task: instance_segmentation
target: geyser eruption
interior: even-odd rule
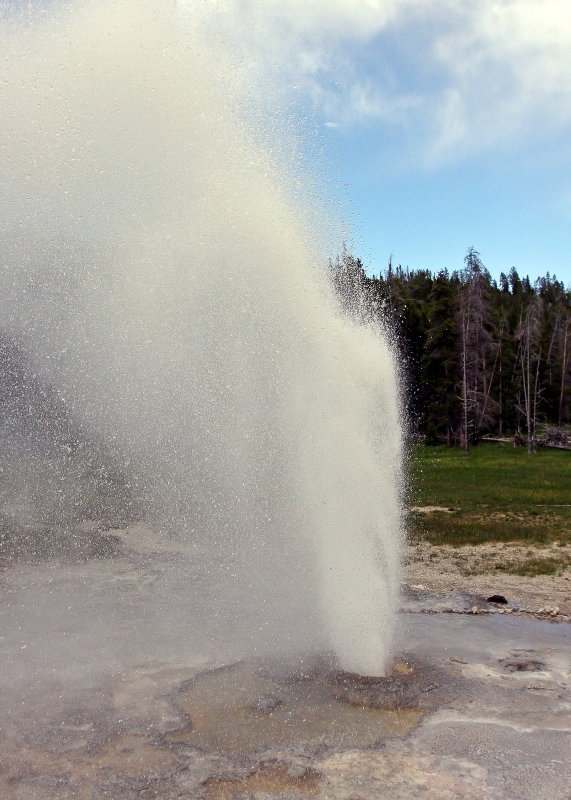
[[[273,594],[284,608],[306,603],[307,615],[291,619],[291,631],[271,633],[274,645],[296,648],[295,629],[305,629],[317,647],[334,649],[342,668],[367,674],[383,674],[389,656],[397,591],[400,514],[400,433],[395,372],[390,350],[380,333],[341,317],[326,278],[327,253],[316,242],[316,212],[294,198],[290,174],[283,175],[240,109],[239,90],[224,53],[201,35],[196,24],[157,3],[100,3],[54,8],[23,25],[6,16],[1,25],[0,137],[3,188],[1,334],[18,344],[40,384],[50,388],[84,429],[108,444],[145,492],[155,520],[161,520],[164,536],[176,536],[207,570],[220,553],[240,570],[228,569],[228,587],[240,575],[243,602],[262,604]]]

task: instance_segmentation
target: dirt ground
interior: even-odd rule
[[[497,594],[505,597],[511,610],[535,616],[545,616],[571,617],[571,570],[568,565],[571,557],[571,547],[561,547],[557,545],[530,548],[524,545],[498,543],[452,547],[422,542],[406,546],[404,584],[419,589],[428,589],[441,593],[456,591],[480,596],[484,598]],[[563,564],[556,574],[540,575],[530,577],[512,574],[504,569],[510,565],[520,564],[530,559],[555,559]]]

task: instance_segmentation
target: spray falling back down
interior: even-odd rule
[[[252,591],[243,601],[263,604],[265,595],[278,593],[282,606],[301,596],[308,599],[307,619],[293,619],[291,628],[314,626],[316,646],[334,648],[342,668],[381,675],[389,657],[398,583],[400,438],[395,372],[390,350],[379,334],[340,317],[325,278],[327,255],[315,246],[315,215],[293,200],[289,182],[257,143],[262,137],[241,119],[223,54],[204,40],[189,20],[155,4],[99,2],[60,10],[23,28],[6,19],[1,34],[2,70],[0,136],[7,198],[1,220],[3,234],[1,327],[23,347],[42,381],[51,384],[74,417],[119,452],[126,469],[137,469],[155,513],[203,556],[205,570],[217,551],[235,560]]]

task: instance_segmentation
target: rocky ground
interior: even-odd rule
[[[505,606],[506,611],[542,617],[553,616],[563,618],[571,616],[571,546],[562,547],[556,544],[544,547],[532,547],[511,543],[495,543],[452,547],[421,542],[407,546],[405,557],[405,573],[404,578],[406,586],[418,590],[431,590],[443,595],[454,592],[486,598],[493,595],[502,595],[508,602]],[[556,571],[552,574],[522,575],[515,572],[525,564],[529,564],[529,571],[533,571],[533,565],[538,563],[551,564]]]
[[[105,532],[90,526],[49,537],[41,558],[7,559],[0,575],[0,693],[0,799],[13,800],[317,800],[454,800],[569,800],[570,695],[569,668],[571,652],[569,554],[565,548],[529,548],[503,545],[451,548],[421,543],[408,547],[396,656],[390,676],[373,679],[341,672],[324,655],[256,658],[256,633],[266,642],[260,609],[253,604],[235,605],[230,596],[226,570],[198,570],[194,553],[158,536],[150,526],[139,525]],[[530,577],[510,573],[508,569],[537,569],[551,563],[555,573]],[[487,602],[492,593],[506,596],[504,605]],[[282,607],[278,596],[272,615]]]

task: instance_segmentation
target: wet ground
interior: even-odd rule
[[[562,799],[570,797],[571,709],[569,686],[571,632],[568,622],[527,619],[516,614],[471,613],[474,606],[487,611],[501,610],[483,598],[458,596],[443,599],[425,590],[406,593],[392,675],[376,680],[340,672],[329,655],[306,656],[320,648],[305,640],[301,624],[294,655],[267,626],[269,618],[242,602],[240,616],[235,613],[241,581],[229,592],[223,564],[205,572],[175,547],[156,550],[151,536],[139,531],[137,551],[128,545],[131,534],[119,537],[117,549],[99,557],[7,562],[0,573],[0,691],[0,797],[10,800],[98,800],[102,798],[190,798],[248,800],[319,798],[366,800],[370,798],[489,798],[493,800]]]

